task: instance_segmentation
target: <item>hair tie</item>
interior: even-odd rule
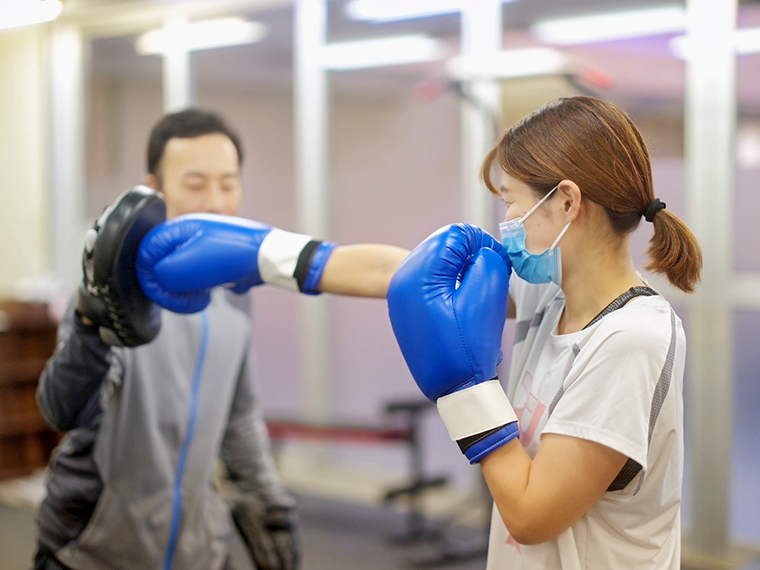
[[[662,202],[659,198],[655,198],[647,208],[643,215],[647,222],[653,223],[655,214],[661,210],[666,209],[666,203]]]

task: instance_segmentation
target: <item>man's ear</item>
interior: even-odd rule
[[[578,185],[574,182],[570,180],[563,180],[558,187],[558,192],[562,199],[561,206],[562,214],[568,222],[574,221],[579,216],[582,199],[582,193]]]
[[[157,176],[153,174],[147,174],[143,182],[144,185],[155,190],[160,191],[159,186],[159,182]]]

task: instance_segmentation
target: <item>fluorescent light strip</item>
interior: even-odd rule
[[[30,25],[52,21],[58,17],[62,9],[62,3],[58,0],[45,0],[41,1],[33,0],[6,0],[0,10],[0,29],[6,29]]]
[[[323,65],[326,70],[339,71],[427,62],[442,59],[444,52],[440,42],[432,38],[421,35],[408,35],[379,39],[330,44],[325,47],[323,55]]]
[[[266,36],[267,30],[266,25],[256,22],[248,21],[238,18],[224,18],[183,24],[175,22],[161,29],[150,31],[140,36],[136,41],[136,52],[142,55],[161,54],[178,49],[190,51],[194,51],[254,43],[260,41]]]
[[[673,38],[670,42],[669,46],[671,54],[680,59],[688,59],[690,50],[689,46],[689,42],[688,37],[684,35]]]
[[[760,53],[760,28],[744,28],[736,31],[734,40],[735,42],[735,50],[738,55],[747,55]],[[673,55],[682,59],[688,59],[694,50],[691,46],[691,41],[688,36],[684,35],[672,39],[670,43],[670,50]]]
[[[458,81],[498,80],[540,76],[557,74],[567,69],[567,58],[559,51],[549,48],[527,48],[503,51],[488,58],[461,56],[452,59],[447,63],[448,78]]]
[[[562,45],[580,44],[678,32],[683,31],[686,25],[686,14],[682,7],[673,6],[643,10],[610,13],[543,21],[531,26],[531,32],[538,40],[548,43]]]
[[[354,0],[345,7],[346,15],[351,19],[363,21],[388,22],[436,16],[457,13],[461,11],[465,3],[475,0]],[[503,3],[511,2],[515,0],[502,0]]]
[[[351,19],[363,21],[393,21],[442,15],[459,12],[461,5],[461,0],[426,0],[421,1],[407,0],[356,0],[346,5],[346,15]]]
[[[736,50],[738,54],[742,55],[760,53],[760,28],[746,28],[737,30],[735,39],[736,43]]]

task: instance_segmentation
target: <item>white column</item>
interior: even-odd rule
[[[163,56],[163,100],[165,113],[176,112],[190,107],[193,102],[193,93],[191,59],[190,52],[182,41],[170,42]],[[183,30],[187,25],[187,20],[185,16],[175,15],[168,19],[165,24],[164,29],[168,37],[182,38]]]
[[[81,253],[84,231],[88,224],[86,207],[84,88],[84,41],[82,32],[77,28],[64,25],[55,25],[51,34],[50,49],[50,129],[51,135],[50,158],[50,246],[52,266],[55,275],[63,279],[67,287],[73,289],[81,278]]]
[[[734,147],[736,124],[736,60],[733,46],[737,14],[737,0],[687,0],[690,58],[687,65],[686,102],[686,148],[688,221],[703,249],[704,265],[702,283],[690,306],[689,329],[687,404],[694,512],[694,523],[690,547],[707,555],[720,556],[726,552],[728,540],[728,509],[731,462],[733,385],[733,309],[731,297],[726,289],[733,276]]]
[[[487,110],[500,112],[502,102],[500,87],[496,81],[480,81],[462,84],[469,98],[479,102],[480,109],[468,101],[461,102],[461,122],[463,213],[464,221],[480,226],[490,231],[495,231],[495,201],[478,178],[480,166],[486,153],[496,141],[498,134],[491,115]],[[488,58],[502,50],[502,7],[501,0],[470,0],[463,4],[461,15],[461,56],[476,58]]]
[[[26,292],[18,290],[19,280],[40,277],[47,271],[49,259],[49,243],[46,188],[47,172],[47,126],[45,122],[48,86],[42,65],[45,60],[43,36],[38,27],[29,27],[21,29],[5,31],[0,36],[0,106],[0,189],[0,226],[4,235],[0,247],[0,298],[24,297]]]
[[[328,185],[329,107],[328,78],[322,64],[322,54],[326,38],[326,0],[297,0],[295,4],[294,63],[295,162],[296,170],[296,215],[298,230],[324,240],[329,234],[330,193]],[[331,362],[331,341],[328,297],[302,299],[301,338],[303,375],[307,415],[314,420],[324,420],[330,412],[329,401],[332,367]]]

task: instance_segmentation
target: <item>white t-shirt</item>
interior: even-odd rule
[[[487,566],[488,570],[539,570],[680,569],[680,512],[683,465],[683,381],[685,357],[685,338],[681,322],[662,296],[637,296],[582,331],[560,336],[555,333],[565,302],[561,289],[553,284],[533,285],[513,276],[510,291],[517,308],[517,323],[508,394],[520,422],[520,441],[532,458],[538,451],[543,433],[561,434],[598,442],[627,456],[642,467],[636,476],[620,490],[609,491],[574,524],[555,539],[536,545],[519,545],[512,539],[494,505]]]

